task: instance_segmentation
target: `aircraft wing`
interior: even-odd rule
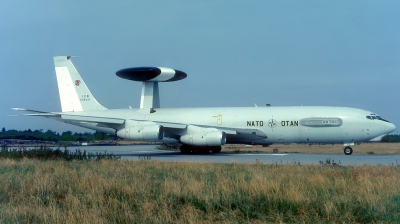
[[[212,126],[193,124],[190,125],[206,128],[214,128],[223,131],[227,134],[233,134],[231,135],[242,134],[246,134],[255,135],[259,137],[267,137],[267,135],[265,133],[258,129],[250,129],[234,128],[226,127]],[[183,129],[184,129],[189,125],[187,124],[175,123],[165,122],[161,122],[153,121],[156,123],[161,125],[166,128]]]
[[[121,125],[125,123],[125,119],[120,118],[100,117],[92,116],[72,115],[62,114],[61,116],[63,120],[71,120],[81,122],[94,123],[98,123],[102,124],[111,128],[115,128],[116,125]],[[227,134],[236,135],[244,134],[249,135],[254,135],[258,137],[266,138],[267,136],[265,133],[258,129],[254,129],[232,128],[228,127],[210,126],[194,124],[190,124],[191,125],[206,128],[214,128],[223,131]],[[177,123],[170,122],[156,121],[150,121],[163,126],[167,131],[173,129],[178,130],[182,130],[186,129],[189,124]],[[140,122],[148,122],[148,120],[134,120]]]
[[[225,127],[215,126],[197,125],[193,124],[196,126],[207,128],[214,128],[223,131],[227,134],[233,134],[231,135],[242,134],[255,135],[259,137],[267,137],[267,135],[265,133],[258,129],[251,129],[235,128]]]
[[[97,116],[77,115],[67,114],[60,112],[47,112],[28,109],[22,108],[12,108],[13,110],[31,112],[30,114],[14,115],[9,116],[34,116],[43,117],[47,118],[60,119],[64,121],[69,121],[89,123],[95,123],[103,125],[114,129],[125,123],[125,119],[121,118],[101,117]],[[230,135],[251,135],[263,138],[268,137],[265,133],[258,129],[252,129],[236,128],[215,126],[211,126],[195,124],[188,124],[168,122],[158,121],[150,121],[163,126],[168,131],[177,132],[172,130],[180,130],[182,131],[186,129],[188,125],[191,125],[204,128],[214,128],[224,132]],[[148,122],[148,120],[134,120],[140,122]]]

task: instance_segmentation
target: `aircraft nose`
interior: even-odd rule
[[[388,134],[394,131],[395,129],[396,131],[396,126],[394,124],[390,123],[389,122],[386,126],[386,129],[385,127],[387,134]]]

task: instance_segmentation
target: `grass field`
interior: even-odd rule
[[[87,161],[62,161],[14,160],[2,159],[0,163],[0,222],[6,223],[175,223],[234,223],[297,222],[304,223],[327,222],[343,223],[356,222],[400,222],[400,166],[340,166],[324,165],[240,164],[234,163],[226,164],[181,163],[150,161],[117,161],[113,160]]]

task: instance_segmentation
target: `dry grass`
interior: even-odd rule
[[[20,161],[0,160],[0,222],[5,223],[141,223],[207,223],[211,222],[230,223],[299,222],[303,223],[320,222],[400,222],[400,168],[396,166],[334,166],[320,165],[244,164],[171,163],[154,161],[74,161],[70,162],[60,161],[41,161],[24,159]]]
[[[332,144],[319,145],[319,144],[306,145],[302,144],[291,144],[287,145],[281,144],[277,144],[275,145],[271,145],[268,147],[264,147],[257,145],[252,146],[238,145],[229,145],[223,146],[222,152],[263,152],[296,153],[307,153],[330,154],[343,154],[343,145],[337,144],[332,145]],[[374,143],[361,143],[360,145],[356,145],[352,146],[354,154],[375,154],[396,155],[400,155],[400,143]]]

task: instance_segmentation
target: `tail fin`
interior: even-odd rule
[[[71,56],[58,56],[54,57],[54,61],[57,80],[62,110],[62,112],[75,111],[105,110],[107,109],[99,103],[94,97],[88,88],[76,69],[70,60]]]

